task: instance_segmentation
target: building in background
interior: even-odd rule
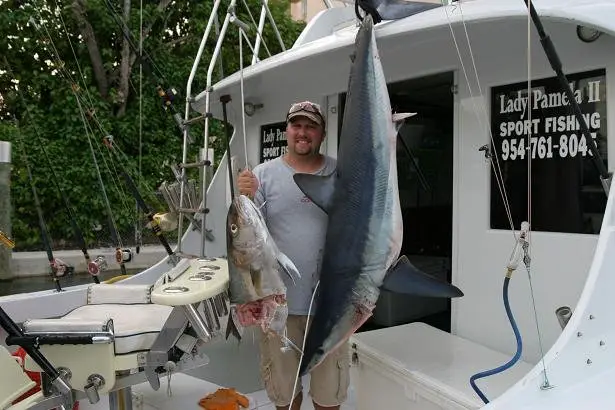
[[[290,11],[291,17],[295,20],[299,20],[307,22],[322,10],[327,8],[325,0],[290,0]],[[336,0],[329,0],[328,2],[334,7],[345,7],[344,1]]]

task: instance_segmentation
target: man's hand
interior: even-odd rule
[[[251,170],[245,168],[239,175],[237,181],[237,186],[241,194],[245,195],[252,199],[253,199],[258,188],[259,184],[258,180]]]

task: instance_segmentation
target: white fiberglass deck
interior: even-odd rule
[[[157,391],[152,390],[148,383],[143,383],[132,388],[133,398],[133,410],[167,410],[190,409],[199,409],[198,400],[222,387],[185,374],[176,374],[171,377],[171,386],[172,396],[167,396],[167,378],[161,379],[161,388]],[[275,410],[275,406],[270,402],[265,391],[261,390],[250,394],[245,394],[250,400],[249,410]],[[95,406],[86,401],[80,401],[80,410],[108,410],[108,398],[105,394]],[[355,410],[353,389],[349,390],[349,401],[342,406],[340,410]],[[308,410],[313,408],[311,401],[304,396],[304,400],[301,410]],[[304,393],[309,390],[309,378],[304,378]]]

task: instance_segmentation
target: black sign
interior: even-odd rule
[[[582,133],[569,101],[557,77],[531,81],[530,99],[528,99],[528,81],[491,88],[491,123],[493,140],[492,155],[497,156],[516,230],[523,220],[527,220],[528,160],[531,158],[532,230],[593,233],[596,227],[590,228],[589,214],[603,212],[606,199],[604,192],[598,203],[586,193],[600,191],[600,180],[594,164],[589,146],[592,142]],[[605,69],[567,75],[568,81],[602,159],[606,162],[607,155],[606,80]],[[492,167],[491,226],[497,229],[510,229],[510,223],[504,210],[502,196]],[[492,161],[497,166],[495,156]]]
[[[272,124],[261,126],[261,146],[260,161],[261,163],[269,161],[278,157],[285,153],[287,148],[286,133],[286,121]]]

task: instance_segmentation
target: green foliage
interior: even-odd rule
[[[137,213],[135,201],[120,174],[120,167],[124,167],[138,185],[146,202],[156,212],[165,211],[165,206],[155,193],[162,182],[175,180],[168,164],[181,162],[182,135],[173,118],[175,111],[183,117],[186,84],[214,1],[178,1],[143,2],[142,25],[147,35],[143,40],[143,58],[139,60],[140,4],[133,0],[127,29],[122,24],[123,0],[0,0],[0,49],[5,51],[0,58],[0,139],[13,142],[12,201],[13,205],[12,232],[17,244],[16,250],[43,249],[32,187],[27,170],[28,164],[54,249],[77,246],[63,196],[70,204],[89,246],[114,246],[110,232],[104,194],[108,197],[114,222],[125,245],[134,245],[134,222],[140,219],[142,228],[146,221],[141,211]],[[288,13],[288,3],[283,0],[269,1],[270,9],[288,49],[303,29],[304,23],[292,21]],[[238,32],[232,25],[227,34],[222,53],[223,69],[226,75],[239,70]],[[95,64],[83,34],[84,20],[92,26],[108,89],[104,91],[95,75]],[[125,38],[130,39],[131,51],[136,57],[130,71],[128,93],[122,95],[121,74],[122,48]],[[166,111],[156,90],[159,85],[165,90],[173,88],[178,92],[173,105]],[[282,51],[268,22],[263,36],[272,55]],[[190,148],[189,158],[195,158],[202,143],[202,125],[191,128],[195,141]],[[192,88],[195,95],[205,88],[207,70],[199,69]],[[216,37],[212,31],[200,67],[206,67],[214,48]],[[224,152],[224,138],[217,138],[214,142],[216,166]],[[257,20],[260,14],[260,0],[247,0],[251,14]],[[243,1],[238,1],[237,14],[242,21],[251,22]],[[224,135],[220,123],[214,120],[209,135]],[[251,61],[252,54],[244,41],[244,67]],[[110,150],[102,142],[107,135],[112,135],[115,149]],[[218,12],[222,21],[228,5],[223,1]],[[80,4],[85,12],[81,22],[75,7]],[[144,242],[154,240],[144,227]],[[104,192],[98,179],[98,167],[104,187]],[[190,176],[195,179],[198,171],[192,170]],[[261,49],[260,57],[265,59],[265,50]]]

